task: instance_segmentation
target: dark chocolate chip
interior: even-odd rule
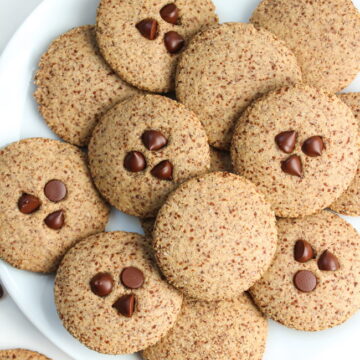
[[[285,160],[281,162],[281,167],[282,171],[290,175],[295,176],[301,177],[302,175],[302,163],[300,157],[297,155],[291,155],[290,157]]]
[[[137,289],[141,287],[143,285],[144,281],[144,276],[143,272],[139,269],[135,267],[126,267],[128,268],[124,268],[122,272],[121,271],[120,279],[123,285],[128,288],[131,289]]]
[[[58,180],[51,180],[45,185],[44,192],[45,194],[48,199],[53,202],[58,202],[62,200],[66,197],[67,193],[67,189],[65,184],[62,181]]]
[[[135,297],[133,294],[129,294],[121,297],[113,304],[113,308],[114,308],[122,315],[126,317],[131,317],[133,314],[135,310]]]
[[[124,161],[124,165],[125,169],[131,172],[138,172],[143,171],[146,167],[146,161],[144,156],[141,152],[135,151],[130,151],[125,157]]]
[[[297,134],[295,131],[287,131],[280,133],[275,137],[275,141],[278,146],[280,150],[286,153],[291,153],[294,151],[296,142]]]
[[[338,260],[336,256],[326,249],[321,255],[318,260],[318,267],[320,270],[327,271],[335,271],[339,269],[340,265]]]
[[[142,141],[144,145],[148,150],[153,151],[159,150],[166,146],[168,142],[166,137],[159,131],[155,130],[148,130],[143,133],[142,137]]]
[[[158,32],[158,24],[156,20],[148,18],[143,20],[136,24],[136,27],[141,34],[141,35],[150,40],[154,40],[157,36]]]
[[[315,136],[311,137],[306,140],[305,141],[302,146],[302,151],[307,155],[311,157],[316,157],[321,155],[324,149],[324,143],[322,137],[318,136]]]
[[[110,294],[113,288],[114,283],[113,278],[110,273],[98,273],[91,279],[90,283],[91,291],[96,295],[102,297],[104,297]]]
[[[172,180],[173,178],[173,165],[167,160],[163,160],[165,161],[162,161],[158,164],[151,170],[151,174],[155,177],[162,180]]]
[[[63,227],[64,223],[64,212],[63,210],[59,210],[52,213],[47,216],[44,221],[47,226],[52,229],[57,230],[61,229]]]
[[[18,208],[22,213],[27,214],[31,214],[38,210],[40,208],[41,204],[41,203],[40,199],[32,195],[24,193],[25,194],[22,194],[18,201]]]
[[[179,10],[175,4],[173,3],[166,5],[160,10],[160,14],[162,18],[162,19],[169,23],[174,24],[176,24],[178,20],[179,14]]]
[[[304,263],[312,259],[314,259],[315,255],[315,254],[312,247],[307,241],[303,240],[297,240],[295,244],[294,251],[294,256],[295,260],[299,262]]]
[[[300,270],[295,274],[293,279],[295,287],[300,291],[303,292],[310,292],[314,290],[316,288],[317,284],[317,279],[315,275],[310,271],[306,270]]]
[[[164,43],[166,48],[169,53],[174,54],[180,52],[182,48],[183,48],[185,44],[185,40],[184,39],[181,35],[174,31],[168,31],[164,36]]]

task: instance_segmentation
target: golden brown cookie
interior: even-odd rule
[[[21,349],[12,349],[10,350],[0,350],[0,359],[3,360],[50,360],[50,359],[39,353],[27,350]]]

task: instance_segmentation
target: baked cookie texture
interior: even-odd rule
[[[266,197],[278,217],[296,217],[309,215],[328,207],[350,184],[355,175],[358,164],[358,124],[351,111],[337,96],[331,95],[306,85],[298,85],[291,87],[284,87],[265,96],[250,106],[239,120],[233,138],[231,152],[234,170],[253,182]]]
[[[301,72],[294,55],[283,43],[270,33],[263,29],[257,30],[252,24],[234,23],[225,23],[205,30],[195,36],[191,41],[188,47],[181,56],[177,69],[176,82],[176,94],[179,101],[183,103],[198,115],[207,133],[210,145],[225,150],[229,150],[231,140],[235,124],[241,114],[252,101],[262,95],[281,86],[293,84],[302,81]]]
[[[13,359],[20,360],[50,360],[50,359],[36,352],[31,351],[22,349],[12,349],[8,350],[0,350],[0,359],[3,360],[15,360]]]
[[[51,139],[35,138],[30,138],[13,143],[0,151],[0,257],[17,268],[36,272],[49,273],[55,271],[59,262],[67,250],[82,238],[104,230],[108,219],[109,209],[94,187],[88,170],[84,153],[75,146]]]
[[[273,32],[276,36],[285,41],[287,45],[295,54],[302,69],[304,82],[321,89],[334,93],[343,89],[354,79],[360,70],[360,16],[358,11],[351,0],[318,0],[314,1],[304,0],[263,0],[253,14],[250,21],[257,27],[261,27]]]
[[[96,43],[94,26],[87,25],[75,28],[62,35],[53,41],[46,52],[41,58],[35,78],[36,89],[34,96],[39,105],[39,111],[51,129],[61,138],[70,143],[80,146],[87,145],[93,130],[100,116],[116,103],[140,92],[119,78],[106,63],[101,56]]]
[[[152,259],[151,251],[143,237],[136,234],[121,232],[97,234],[79,243],[68,252],[62,262],[55,280],[55,300],[58,313],[66,329],[76,338],[92,350],[108,354],[128,354],[142,350],[160,340],[174,324],[181,309],[182,297],[177,291],[163,280]],[[106,288],[106,277],[98,290],[106,291],[107,295],[100,296],[94,293],[92,287],[92,279],[99,274],[106,274],[112,278],[111,286]],[[135,285],[136,277],[129,277],[124,284],[124,269],[134,267],[142,273],[144,283]],[[135,302],[132,312],[125,315],[119,311],[129,310],[126,306],[115,308],[124,296],[134,296]]]
[[[145,350],[142,355],[145,360],[158,360],[162,359],[181,360],[218,360],[241,359],[261,360],[265,349],[267,334],[267,321],[254,305],[246,294],[229,301],[213,302],[205,302],[188,299],[184,299],[182,309],[175,326],[170,330],[168,334],[155,345]]]
[[[211,0],[175,0],[170,3],[166,0],[156,0],[152,1],[142,0],[100,0],[97,16],[97,40],[101,51],[104,57],[110,65],[124,80],[141,89],[156,92],[168,92],[174,89],[175,72],[179,54],[192,36],[203,28],[217,23],[218,19],[215,13],[215,7]],[[175,23],[170,23],[171,19],[165,20],[161,14],[161,10],[168,4],[175,4],[179,16]],[[154,31],[148,34],[148,38],[143,35],[137,27],[140,22],[146,20],[152,21],[148,26]],[[171,36],[168,41],[170,46],[176,46],[171,53],[167,49],[165,41],[167,36]]]
[[[154,217],[170,192],[174,190],[180,183],[199,174],[205,173],[209,170],[210,162],[209,148],[205,131],[196,116],[181,104],[162,96],[156,95],[144,95],[133,97],[114,107],[104,115],[94,132],[89,147],[89,157],[91,171],[96,185],[105,198],[114,206],[125,213],[141,217]],[[155,132],[155,136],[148,141],[149,131]]]
[[[158,213],[153,234],[153,244],[157,261],[167,280],[187,296],[201,300],[210,301],[230,299],[240,295],[259,279],[269,266],[275,253],[277,240],[275,221],[274,213],[254,185],[242,177],[225,172],[215,172],[192,179],[182,185],[170,195]]]
[[[342,214],[352,216],[360,216],[360,169],[358,164],[358,166],[355,177],[348,188],[344,192],[335,202],[330,205],[331,209]],[[359,125],[360,123],[360,93],[347,93],[345,94],[339,94],[340,99],[348,105],[352,111]]]
[[[357,232],[350,225],[335,214],[327,211],[323,211],[315,215],[308,217],[296,219],[279,219],[277,224],[279,237],[278,248],[273,263],[260,281],[259,281],[249,290],[255,302],[266,316],[287,326],[301,330],[316,331],[333,327],[344,322],[359,309],[360,299],[359,285],[360,281],[360,238]],[[308,271],[307,276],[315,276],[315,289],[305,292],[298,290],[294,284],[294,276],[300,271]],[[313,250],[313,256],[309,257],[306,262],[300,262],[295,259],[295,245],[298,240],[307,242]],[[325,250],[328,261],[324,262]],[[333,266],[332,270],[329,269],[329,263]],[[328,270],[322,269],[327,264]],[[301,286],[308,285],[304,281]],[[329,252],[333,255],[332,261]]]

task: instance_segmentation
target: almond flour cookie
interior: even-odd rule
[[[46,357],[36,352],[31,351],[22,349],[12,349],[10,350],[0,350],[0,359],[3,360],[50,360]]]
[[[327,207],[348,187],[355,175],[358,164],[358,125],[350,109],[334,95],[329,95],[320,90],[304,85],[286,87],[268,94],[250,106],[239,120],[233,139],[231,153],[234,170],[253,182],[266,197],[278,217],[295,217],[309,215]]]
[[[96,234],[80,242],[67,253],[60,266],[55,280],[55,301],[59,315],[65,327],[71,334],[85,345],[93,350],[108,354],[128,354],[142,350],[149,346],[153,345],[163,337],[174,324],[181,309],[182,297],[177,291],[163,280],[152,259],[151,250],[142,236],[132,233],[118,232]]]
[[[261,277],[270,264],[275,253],[277,238],[274,214],[264,199],[262,195],[258,193],[254,185],[242,177],[225,172],[215,172],[190,180],[182,185],[170,195],[160,210],[156,220],[153,236],[153,243],[158,264],[169,282],[183,292],[186,296],[207,301],[230,299],[239,296]]]
[[[99,53],[96,43],[94,26],[81,26],[71,30],[54,40],[45,54],[41,58],[35,80],[37,89],[34,95],[39,105],[39,111],[51,129],[60,137],[66,141],[79,146],[87,145],[91,134],[100,116],[114,104],[139,92],[119,78],[105,62]]]
[[[360,169],[358,164],[357,172],[355,176],[349,187],[345,191],[334,203],[330,205],[331,209],[345,215],[356,216],[360,216]],[[339,94],[340,99],[346,103],[351,109],[359,125],[360,119],[360,93],[347,93],[345,94]]]
[[[215,8],[211,0],[175,0],[171,2],[164,0],[149,1],[145,0],[101,0],[97,15],[97,38],[102,54],[114,70],[126,81],[141,89],[157,92],[167,92],[174,89],[174,78],[178,55],[187,44],[188,40],[201,29],[217,23],[218,19],[215,13]]]
[[[360,70],[360,16],[358,11],[351,0],[318,0],[314,1],[304,0],[263,0],[252,16],[251,21],[255,26],[264,28],[272,32],[286,43],[295,54],[302,69],[304,81],[309,84],[320,89],[324,89],[334,93],[346,87],[356,76]]]
[[[168,195],[172,191],[182,182],[190,178],[208,171],[210,164],[209,148],[205,132],[196,116],[182,105],[165,97],[157,95],[142,95],[133,97],[124,102],[117,105],[104,115],[94,132],[89,147],[89,154],[90,166],[95,183],[100,191],[110,203],[120,210],[128,214],[143,217],[154,217]]]
[[[74,146],[50,139],[32,138],[13,143],[0,151],[0,257],[17,268],[37,272],[48,273],[54,271],[65,252],[79,240],[87,236],[104,230],[108,217],[109,209],[97,192],[91,181],[84,154]]]
[[[312,331],[322,330],[341,324],[353,315],[360,308],[360,236],[349,224],[336,215],[325,210],[315,215],[299,219],[280,219],[277,224],[279,236],[278,248],[274,261],[261,280],[256,283],[250,290],[255,302],[266,316],[287,326],[301,330]]]
[[[233,23],[227,23],[215,26],[198,34],[193,38],[179,61],[176,80],[176,92],[178,100],[184,104],[198,115],[206,131],[211,145],[224,150],[229,149],[231,139],[234,126],[240,115],[250,102],[269,91],[288,84],[292,84],[301,81],[301,74],[294,55],[278,40],[270,33],[264,30],[256,30],[251,24]]]
[[[218,360],[241,359],[261,360],[265,349],[267,334],[267,321],[256,308],[247,295],[243,295],[236,299],[228,301],[214,302],[207,302],[185,299],[178,319],[173,329],[155,345],[145,350],[142,355],[145,360],[163,360],[167,359],[176,360]]]

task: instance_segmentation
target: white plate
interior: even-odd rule
[[[38,136],[55,138],[37,112],[36,105],[32,97],[34,87],[32,82],[39,58],[49,44],[51,40],[72,27],[94,22],[98,0],[45,0],[22,25],[9,44],[0,60],[0,147],[21,138]],[[53,298],[53,276],[45,276],[17,270],[0,261],[0,276],[7,289],[19,307],[35,326],[62,350],[77,360],[138,359],[139,355],[111,356],[101,355],[88,349],[66,332],[62,326],[55,309]],[[332,360],[343,358],[349,360],[359,359],[358,350],[358,339],[360,331],[360,315],[359,313],[346,323],[336,328],[318,333],[307,333],[288,329],[271,321],[267,348],[264,360],[319,360],[323,359]],[[221,21],[246,21],[260,0],[215,0]],[[122,230],[142,232],[136,219],[114,211],[107,230]],[[360,91],[360,76],[347,90]],[[348,219],[356,228],[360,231],[360,219]],[[360,0],[355,0],[356,5],[360,8]]]

